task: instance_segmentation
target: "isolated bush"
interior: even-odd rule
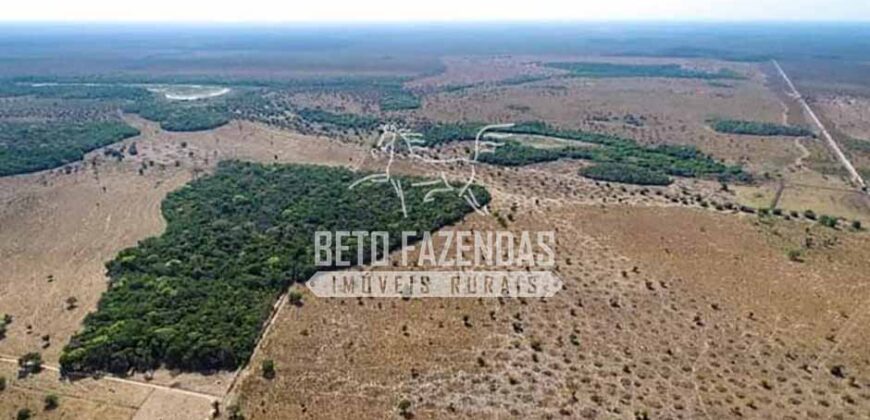
[[[854,230],[858,231],[863,229],[861,222],[858,220],[854,220],[851,225]]]
[[[806,210],[804,213],[804,217],[811,220],[815,220],[817,217],[814,211],[812,210]]]
[[[33,414],[31,410],[27,408],[22,408],[17,412],[16,416],[16,420],[28,420],[32,418]]]
[[[303,302],[303,294],[297,290],[290,290],[288,293],[288,304],[295,306],[302,306]]]
[[[7,380],[5,376],[0,376],[0,391],[4,391],[6,388],[7,384]]]
[[[231,420],[245,420],[245,417],[242,412],[240,407],[237,405],[232,405],[227,408],[228,415],[228,419]]]
[[[271,359],[267,359],[261,362],[261,366],[262,374],[264,378],[269,379],[274,379],[276,375],[275,366],[275,362]]]
[[[410,411],[409,411],[412,405],[411,401],[407,399],[403,399],[398,403],[397,407],[399,410],[399,414],[403,417],[408,418],[412,417],[412,415]]]
[[[821,215],[818,220],[820,224],[826,227],[832,228],[832,229],[837,227],[838,223],[838,219],[834,217],[827,215]]]
[[[45,396],[44,400],[45,406],[45,410],[52,410],[56,409],[59,405],[59,397],[53,394],[50,394]]]
[[[39,373],[42,369],[42,358],[40,353],[35,352],[31,352],[21,356],[18,360],[18,364],[22,371],[26,374],[35,373]]]

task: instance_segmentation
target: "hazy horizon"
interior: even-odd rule
[[[99,22],[148,23],[325,23],[458,22],[675,22],[870,22],[870,3],[847,0],[835,0],[822,3],[812,0],[712,0],[703,2],[691,0],[663,0],[656,2],[639,2],[628,0],[613,0],[605,3],[556,0],[540,0],[531,7],[526,3],[517,1],[501,2],[496,7],[483,1],[454,0],[426,3],[412,3],[395,0],[376,0],[368,2],[350,2],[343,0],[325,0],[299,5],[260,0],[248,0],[241,9],[237,3],[225,0],[180,2],[168,0],[153,0],[144,7],[131,8],[122,3],[110,3],[94,0],[71,2],[56,0],[37,0],[8,5],[0,22],[66,22],[95,23]]]

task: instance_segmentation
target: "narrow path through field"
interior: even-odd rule
[[[209,403],[221,400],[224,396],[195,391],[150,383],[126,379],[113,376],[103,376],[100,380],[125,384],[140,387],[148,388],[152,390],[158,390],[180,395],[206,399]],[[8,355],[0,355],[0,362],[18,365],[18,360]],[[48,371],[59,373],[60,371],[59,367],[51,365],[42,364],[42,369]],[[142,407],[130,407],[137,409]]]
[[[800,169],[803,165],[805,160],[810,157],[811,153],[800,141],[800,138],[795,138],[795,146],[801,151],[801,155],[794,161],[793,165],[796,169]]]
[[[842,151],[836,142],[800,93],[776,60],[771,61],[790,89],[792,94],[817,126],[831,149],[849,173],[852,181],[858,188],[866,191],[867,186],[860,175]]]

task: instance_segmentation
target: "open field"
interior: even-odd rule
[[[860,255],[867,236],[840,236],[833,248],[810,251],[803,266],[789,261],[784,250],[802,235],[800,224],[761,226],[751,219],[669,207],[631,208],[617,205],[602,207],[541,199],[539,205],[520,201],[511,230],[558,229],[558,273],[566,282],[565,290],[547,300],[440,300],[382,301],[366,299],[327,300],[306,296],[304,306],[284,308],[254,365],[267,358],[275,360],[278,376],[270,381],[252,373],[241,385],[238,397],[250,418],[341,418],[353,414],[371,419],[397,416],[399,400],[410,399],[415,418],[523,417],[542,414],[582,417],[631,416],[645,411],[652,418],[721,418],[742,415],[761,418],[785,414],[797,417],[841,415],[845,418],[866,411],[867,396],[844,380],[831,379],[830,366],[843,363],[864,379],[869,369],[860,349],[866,347],[866,337],[854,330],[866,315],[862,305],[870,296],[860,280],[867,263]],[[493,219],[472,216],[455,229],[497,229]],[[516,196],[495,194],[494,207],[506,212]],[[706,261],[734,261],[742,268],[736,272],[730,262],[711,272]],[[831,278],[829,264],[835,264],[840,275]],[[775,228],[790,240],[770,234]],[[825,260],[836,253],[836,263]]]

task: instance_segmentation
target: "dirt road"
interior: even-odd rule
[[[861,189],[865,191],[867,187],[865,182],[857,171],[842,151],[836,142],[822,123],[815,113],[808,104],[779,64],[776,60],[772,60],[772,62],[781,76],[785,81],[791,91],[792,95],[796,98],[818,128],[831,149],[849,173],[851,182]]]

